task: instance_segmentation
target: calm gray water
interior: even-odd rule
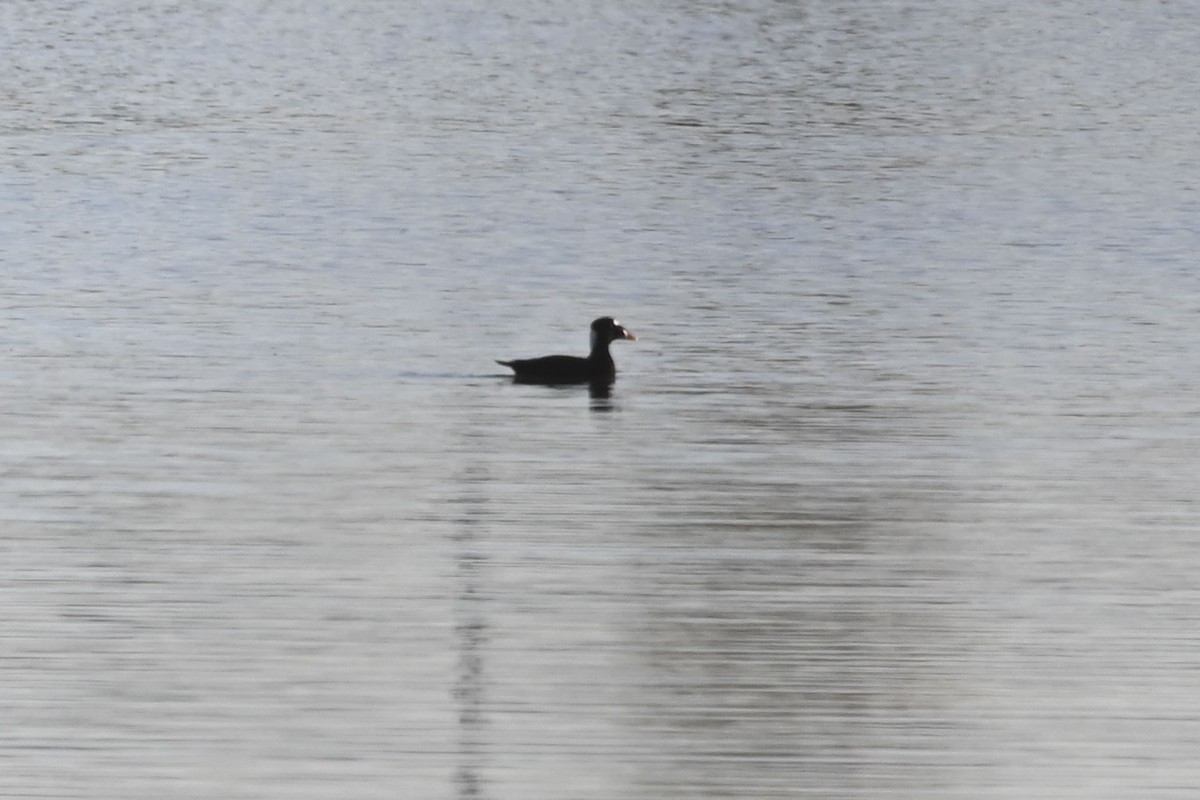
[[[1200,354],[1198,8],[1186,2],[609,2],[74,2],[39,0],[1,10],[0,375],[0,796],[7,798],[445,798],[615,800],[674,798],[1190,798],[1200,792]],[[621,376],[611,396],[511,384],[492,359],[585,351],[590,319],[615,314],[641,341],[614,345]]]

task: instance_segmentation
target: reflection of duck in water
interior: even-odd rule
[[[587,357],[553,355],[530,359],[496,362],[514,369],[515,381],[523,383],[554,384],[589,383],[596,385],[607,385],[615,381],[616,373],[615,365],[609,350],[609,344],[618,339],[637,340],[635,336],[611,317],[602,317],[591,323],[591,351]]]

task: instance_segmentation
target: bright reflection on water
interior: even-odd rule
[[[741,3],[408,5],[364,3],[26,4],[5,16],[3,252],[0,390],[3,579],[0,583],[0,796],[95,798],[1193,798],[1200,784],[1198,463],[1196,205],[1195,9],[1172,3]],[[611,394],[512,384],[492,359],[585,351],[589,320],[615,314],[640,337],[613,346],[621,377]]]

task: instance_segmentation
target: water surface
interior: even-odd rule
[[[1197,322],[1194,40],[1200,17],[1184,4],[1060,3],[620,3],[585,9],[552,0],[406,6],[366,0],[348,4],[29,4],[5,16],[0,316],[0,527],[5,569],[0,584],[0,793],[7,797],[918,798],[1193,798],[1200,783],[1200,697],[1197,693]],[[584,351],[590,319],[615,314],[640,340],[613,346],[621,375],[611,395],[512,384],[492,359]]]

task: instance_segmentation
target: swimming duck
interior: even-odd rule
[[[587,357],[553,355],[530,359],[506,361],[498,360],[499,364],[513,369],[516,381],[523,383],[555,384],[588,383],[606,385],[615,381],[616,373],[615,365],[609,350],[609,344],[617,339],[636,340],[637,337],[611,317],[600,317],[591,324],[591,350]]]

